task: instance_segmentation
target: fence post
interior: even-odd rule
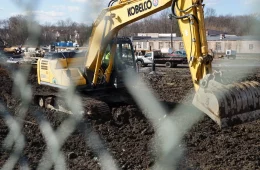
[[[152,69],[153,72],[155,72],[155,66],[154,59],[153,57]]]

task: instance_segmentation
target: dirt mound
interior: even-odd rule
[[[114,158],[116,163],[120,169],[148,169],[154,165],[156,159],[151,144],[155,132],[151,124],[146,118],[138,107],[133,105],[113,106],[111,116],[106,119],[85,119],[79,123],[77,127],[68,137],[64,142],[60,150],[63,152],[66,163],[67,169],[100,169],[101,165],[101,160],[100,153],[109,153]],[[190,131],[185,134],[182,145],[185,146],[185,151],[177,169],[258,169],[260,166],[259,154],[260,155],[259,141],[260,137],[260,121],[256,121],[224,129],[221,130],[212,120],[205,116],[201,121],[192,127]],[[25,138],[26,143],[16,167],[17,168],[27,162],[30,169],[35,169],[44,162],[43,156],[46,150],[50,147],[47,142],[40,127],[42,119],[37,119],[37,115],[42,115],[50,124],[53,130],[58,130],[60,126],[66,120],[72,117],[59,112],[40,108],[31,104],[26,112],[27,116],[22,120],[16,120],[22,123],[23,127],[22,132]],[[166,101],[170,110],[178,103],[182,103],[190,105],[191,98],[187,97],[187,93],[192,93],[193,86],[188,68],[176,68],[172,69],[158,68],[157,70],[164,74],[152,75],[143,74],[143,77],[148,86],[153,89],[161,101]],[[1,66],[0,71],[0,97],[8,112],[13,116],[19,113],[20,102],[19,97],[12,95],[13,80],[11,79],[10,72]],[[4,118],[2,109],[0,123],[0,139],[2,146],[0,149],[0,168],[4,165],[10,156],[14,151],[14,146],[6,150],[5,140],[10,130]],[[36,76],[33,71],[29,73],[28,81],[32,86],[31,90],[35,93],[58,93],[57,89],[48,87],[43,88],[37,85]],[[103,147],[96,147],[88,142],[90,131],[95,132],[103,142]],[[248,79],[259,81],[260,69],[257,72],[249,76]]]

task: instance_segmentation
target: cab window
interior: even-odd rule
[[[146,53],[144,57],[151,57],[153,55],[151,53],[147,53],[147,55]]]
[[[120,44],[117,44],[116,57],[116,62],[119,70],[134,66],[134,59],[133,61],[134,57],[132,51],[133,50],[130,44],[128,43],[124,43]]]

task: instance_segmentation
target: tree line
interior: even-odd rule
[[[76,37],[78,44],[83,45],[90,36],[92,29],[92,25],[86,25],[88,24],[74,22],[70,19],[57,21],[56,23],[51,23],[39,24],[38,22],[30,20],[27,17],[20,15],[16,16],[13,16],[8,19],[0,20],[0,38],[7,42],[10,45],[24,45],[24,44],[37,46],[40,45],[49,45],[54,42],[59,41],[75,41]],[[37,38],[37,41],[30,41],[33,37],[31,35],[33,31],[38,29],[38,33],[34,34]],[[35,44],[30,44],[32,42]],[[34,43],[37,42],[37,44]]]
[[[92,28],[94,26],[81,23],[74,22],[69,19],[65,20],[61,20],[55,23],[51,23],[39,24],[35,21],[30,21],[27,17],[20,15],[17,16],[13,16],[7,19],[0,20],[0,38],[4,40],[11,45],[16,45],[28,43],[30,39],[31,28],[34,27],[39,31],[37,38],[38,45],[48,45],[53,42],[58,41],[73,41],[76,37],[80,46],[86,44],[91,34]],[[260,35],[260,21],[257,15],[242,15],[238,16],[226,15],[217,15],[215,10],[211,8],[206,8],[205,13],[205,25],[207,29],[215,30],[225,32],[228,34],[232,34],[241,36],[246,35]],[[138,33],[170,33],[172,32],[177,34],[177,36],[181,36],[177,20],[173,19],[169,19],[170,10],[168,9],[159,13],[145,18],[137,22],[131,24],[120,30],[119,35],[122,36],[134,36]]]

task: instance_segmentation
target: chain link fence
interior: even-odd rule
[[[34,94],[31,86],[28,82],[29,71],[21,69],[17,70],[13,69],[10,70],[7,65],[1,63],[2,67],[10,71],[13,82],[13,94],[20,103],[16,106],[14,114],[10,113],[10,109],[7,108],[7,103],[2,100],[0,104],[0,114],[9,130],[2,143],[2,150],[8,150],[10,154],[4,163],[1,169],[5,170],[18,168],[19,169],[30,169],[30,162],[23,153],[26,147],[26,137],[23,131],[24,126],[38,126],[46,144],[38,165],[37,169],[41,170],[52,169],[68,169],[66,161],[67,156],[62,152],[62,147],[68,138],[77,131],[83,136],[86,144],[95,154],[100,169],[109,170],[114,170],[122,168],[113,156],[104,139],[91,127],[91,123],[85,123],[83,115],[79,113],[84,109],[84,103],[81,102],[81,97],[75,93],[75,87],[71,86],[65,93],[64,101],[67,105],[72,114],[66,117],[58,127],[54,127],[46,118],[41,108],[32,115],[36,118],[37,122],[29,122],[25,121]],[[196,111],[181,105],[172,110],[176,114],[170,114],[158,101],[152,90],[143,81],[139,75],[135,74],[129,74],[125,80],[128,89],[145,116],[153,126],[154,134],[153,145],[151,149],[155,150],[157,160],[151,169],[177,169],[179,161],[186,147],[182,145],[182,139],[185,133],[191,128],[194,123],[198,122],[202,116],[201,112],[195,113]],[[28,26],[30,34],[29,40],[31,44],[37,44],[40,33],[40,27],[33,24],[34,17],[28,13]],[[31,11],[36,7],[31,5],[36,1],[12,1],[26,11]],[[187,97],[192,97],[191,94],[187,94]],[[192,116],[186,113],[193,112]],[[137,82],[134,86],[132,82]],[[19,167],[16,167],[17,163],[19,163]]]

